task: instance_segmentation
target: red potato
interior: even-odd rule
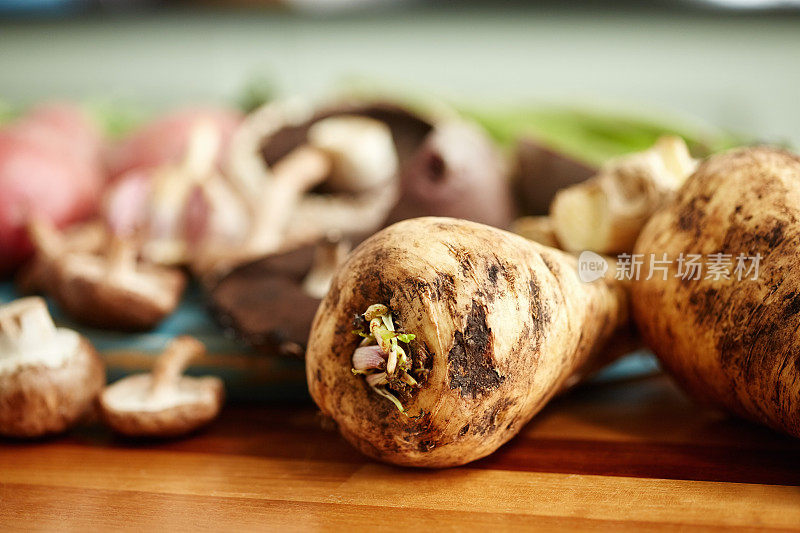
[[[98,127],[82,109],[74,105],[65,103],[48,103],[35,107],[26,115],[24,119],[14,126],[17,131],[27,130],[32,133],[36,131],[53,136],[49,141],[62,145],[65,149],[69,149],[73,155],[96,161],[100,154],[102,142],[102,136]]]
[[[62,104],[54,104],[34,109],[30,114],[0,130],[0,275],[14,269],[32,254],[33,248],[28,238],[26,226],[32,216],[46,219],[61,227],[88,217],[96,210],[104,180],[100,159],[100,138],[89,119],[77,108]]]
[[[217,127],[221,135],[222,149],[217,159],[217,164],[225,160],[226,150],[234,131],[239,125],[243,117],[238,111],[226,108],[188,108],[167,114],[144,126],[117,144],[109,151],[107,164],[112,178],[118,177],[130,170],[156,167],[180,162],[186,153],[193,130],[200,122],[207,122]]]

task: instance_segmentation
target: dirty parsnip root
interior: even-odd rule
[[[626,320],[627,308],[624,292],[612,279],[583,284],[577,277],[575,259],[562,252],[529,241],[517,235],[476,223],[446,218],[420,218],[401,222],[379,232],[360,245],[338,272],[314,319],[307,352],[307,376],[311,395],[323,412],[334,419],[344,437],[362,452],[377,459],[401,465],[443,467],[463,464],[487,455],[514,436],[557,392],[597,361],[599,347]]]
[[[572,252],[587,250],[609,254],[630,252],[640,231],[651,215],[674,196],[675,192],[696,167],[696,161],[692,159],[685,143],[682,139],[672,136],[660,138],[653,147],[645,151],[624,156],[610,161],[602,167],[597,175],[586,181],[561,190],[556,195],[551,205],[550,214],[556,238],[562,249]]]
[[[666,253],[673,266],[666,280],[661,274],[633,283],[632,301],[637,324],[646,342],[678,381],[697,398],[800,438],[800,258],[800,156],[769,148],[745,148],[718,155],[704,162],[678,193],[675,201],[656,214],[642,231],[634,252],[661,258]],[[677,268],[680,256],[702,255],[704,268],[697,276],[684,268],[683,276]],[[717,274],[706,267],[713,262],[713,257],[719,258]]]

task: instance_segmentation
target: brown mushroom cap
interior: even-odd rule
[[[210,422],[219,414],[224,398],[224,385],[220,379],[212,376],[202,377],[181,376],[182,371],[190,359],[204,351],[203,345],[193,338],[184,336],[174,339],[157,361],[152,374],[138,374],[121,379],[104,390],[99,401],[101,416],[114,431],[127,436],[142,437],[172,437],[186,434]]]
[[[186,276],[178,269],[139,262],[132,242],[110,238],[103,227],[89,226],[81,233],[62,233],[46,221],[34,221],[29,228],[36,246],[38,266],[34,276],[47,279],[38,286],[51,296],[67,314],[84,324],[97,327],[136,331],[151,328],[173,311],[178,304],[186,283]]]
[[[349,243],[340,240],[332,234],[327,241],[314,246],[306,246],[290,252],[274,255],[240,266],[221,279],[211,291],[211,309],[217,321],[228,331],[264,355],[275,356],[303,357],[313,317],[336,269],[343,261],[350,248]]]
[[[56,229],[52,224],[44,220],[34,220],[29,225],[29,231],[37,249],[35,256],[18,271],[14,281],[17,289],[21,294],[30,294],[47,293],[52,290],[54,281],[53,262],[56,257],[61,255],[66,250],[89,253],[98,253],[107,242],[108,231],[105,225],[99,221],[92,221],[67,228],[62,234],[60,238]],[[43,240],[50,240],[46,246]]]
[[[105,366],[93,346],[84,338],[74,331],[61,328],[55,329],[50,321],[51,330],[41,332],[41,339],[49,339],[49,344],[34,352],[12,354],[7,346],[0,346],[0,434],[14,437],[29,438],[62,432],[70,427],[89,411],[105,382]],[[40,298],[26,298],[10,304],[38,306],[46,314],[45,304]]]
[[[276,355],[302,357],[312,321],[320,300],[309,295],[302,289],[302,281],[311,267],[315,253],[314,246],[306,246],[290,252],[274,255],[240,266],[221,279],[211,292],[211,308],[218,322],[226,329],[264,355]]]
[[[138,264],[135,269],[116,276],[108,276],[104,258],[87,254],[69,254],[58,262],[58,283],[53,295],[65,312],[81,323],[96,327],[134,331],[151,329],[176,308],[186,284],[186,276],[180,270],[146,264]]]

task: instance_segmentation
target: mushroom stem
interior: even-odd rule
[[[108,275],[109,279],[118,279],[125,274],[135,270],[137,261],[137,251],[131,242],[123,239],[114,238],[111,243],[108,256]]]
[[[343,263],[350,249],[350,243],[341,239],[341,235],[337,232],[328,235],[324,241],[317,246],[312,266],[303,282],[303,290],[309,295],[315,298],[322,299],[328,291],[336,269]]]
[[[53,259],[57,257],[63,253],[65,248],[64,236],[58,231],[51,221],[43,218],[34,218],[28,224],[28,233],[38,252],[48,258]]]
[[[209,122],[203,122],[196,125],[192,130],[187,149],[181,168],[190,176],[197,178],[201,178],[207,175],[213,170],[221,144],[221,135],[219,129]]]
[[[237,265],[265,255],[277,252],[284,243],[287,226],[298,202],[303,193],[324,180],[330,170],[330,161],[320,150],[305,145],[293,150],[274,165],[272,171],[273,179],[263,185],[260,198],[252,204],[253,219],[248,236],[242,245],[233,249],[229,248],[222,253],[216,250],[204,257],[200,257],[195,265],[207,282],[214,280]]]
[[[176,337],[166,348],[162,354],[156,361],[152,373],[152,386],[151,393],[153,397],[159,397],[167,394],[174,389],[186,367],[191,360],[204,354],[206,349],[201,342],[190,336],[185,336]]]
[[[0,308],[0,339],[12,346],[17,353],[31,347],[38,345],[56,335],[56,329],[43,298],[37,297],[27,297],[15,301]],[[0,355],[5,354],[6,350],[0,350]]]
[[[272,182],[265,185],[261,200],[256,208],[255,217],[247,245],[249,249],[260,253],[275,251],[281,245],[285,228],[297,202],[304,192],[318,184],[326,177],[330,170],[330,162],[323,152],[315,148],[305,145],[293,150],[274,165]]]

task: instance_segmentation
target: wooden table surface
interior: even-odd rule
[[[651,530],[720,527],[754,529],[800,527],[800,442],[694,406],[661,375],[625,383],[589,385],[555,401],[510,443],[490,457],[466,467],[438,471],[401,469],[375,463],[361,457],[334,433],[322,428],[313,406],[231,406],[213,427],[186,440],[142,443],[116,439],[99,427],[82,428],[68,435],[37,443],[3,442],[0,446],[0,530],[62,530],[103,531],[122,528],[155,531],[211,529],[234,530],[380,529],[489,527],[554,529]]]

